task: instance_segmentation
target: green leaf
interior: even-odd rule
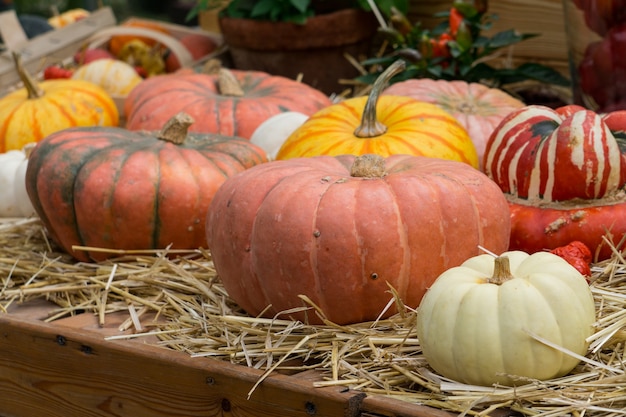
[[[290,0],[290,3],[294,8],[302,13],[306,12],[310,4],[310,0]]]

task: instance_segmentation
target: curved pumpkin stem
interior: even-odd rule
[[[351,167],[350,174],[352,177],[373,178],[382,178],[386,175],[385,166],[385,160],[381,155],[375,154],[365,154],[356,157]]]
[[[399,59],[391,64],[376,80],[366,102],[363,113],[361,123],[354,131],[354,135],[361,138],[369,138],[379,136],[383,134],[387,131],[387,127],[377,120],[376,107],[380,95],[392,77],[405,69],[406,64],[403,60]]]
[[[513,276],[510,270],[510,265],[509,258],[505,256],[499,256],[495,258],[494,271],[492,277],[488,279],[487,283],[492,283],[498,285],[500,285],[509,280],[513,278]]]
[[[185,142],[188,132],[189,127],[196,121],[188,113],[180,112],[167,121],[157,136],[158,139],[164,140],[179,145]]]
[[[218,72],[218,78],[217,82],[218,84],[219,93],[223,95],[230,96],[240,97],[244,95],[244,92],[235,76],[234,76],[232,72],[224,68],[220,68]]]
[[[23,66],[20,53],[13,51],[12,55],[14,60],[16,69],[20,78],[24,85],[28,93],[28,99],[36,99],[42,97],[44,94],[44,92],[39,86],[34,79]]]

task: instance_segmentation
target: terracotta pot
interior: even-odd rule
[[[358,75],[357,69],[345,58],[346,53],[357,59],[369,56],[372,42],[377,30],[377,22],[373,14],[356,9],[346,9],[335,12],[319,15],[308,19],[304,25],[281,22],[273,22],[221,17],[219,22],[224,41],[228,45],[235,69],[257,70],[294,79],[302,73],[302,81],[328,94],[341,92],[347,87],[339,83],[339,79],[351,79]]]

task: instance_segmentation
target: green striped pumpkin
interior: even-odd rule
[[[335,156],[346,154],[356,155],[377,154],[384,157],[397,154],[432,157],[462,162],[478,168],[479,162],[476,149],[467,131],[452,115],[434,104],[423,102],[410,97],[389,95],[379,96],[387,81],[399,67],[393,66],[383,73],[374,85],[369,96],[351,98],[325,108],[315,113],[287,138],[278,152],[276,159],[282,160],[300,157],[307,157],[324,155]]]
[[[75,246],[128,250],[162,249],[170,246],[174,249],[194,249],[205,246],[205,223],[208,207],[216,191],[227,178],[268,160],[264,150],[244,139],[210,134],[186,134],[192,119],[185,115],[178,115],[160,132],[132,132],[121,128],[111,127],[71,128],[51,135],[39,142],[30,155],[26,176],[26,189],[35,209],[53,240],[65,251],[82,261],[103,260],[113,253],[74,249]]]

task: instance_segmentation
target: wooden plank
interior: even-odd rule
[[[0,391],[3,395],[0,404],[0,417],[99,417],[104,416],[131,417],[209,417],[213,416],[256,417],[274,416],[295,417],[358,417],[394,416],[399,417],[451,417],[446,412],[385,397],[371,396],[343,387],[314,388],[314,382],[320,380],[318,371],[306,371],[293,375],[273,373],[259,385],[248,398],[248,394],[264,372],[211,358],[194,358],[187,354],[156,346],[156,339],[139,338],[123,340],[105,340],[106,336],[121,334],[118,328],[127,316],[123,314],[109,314],[103,327],[99,326],[97,317],[91,314],[82,314],[48,323],[43,322],[55,308],[54,304],[43,300],[34,300],[27,303],[12,305],[8,314],[0,314]]]
[[[124,341],[106,341],[99,333],[60,325],[52,325],[11,314],[0,314],[0,388],[3,398],[0,402],[0,415],[26,417],[90,417],[95,416],[170,417],[221,416],[225,414],[244,417],[257,416],[356,416],[364,394],[337,388],[313,389],[310,382],[279,374],[272,375],[259,385],[248,400],[248,393],[261,376],[262,371],[207,358],[193,358],[187,354],[146,344]]]

